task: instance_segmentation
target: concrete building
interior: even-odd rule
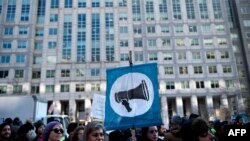
[[[88,118],[91,105],[93,94],[105,95],[106,89],[106,69],[129,65],[129,51],[134,65],[152,62],[158,62],[158,73],[159,91],[161,99],[162,115],[164,123],[168,124],[168,119],[173,115],[188,116],[192,113],[196,113],[209,120],[218,119],[227,120],[233,112],[241,113],[247,111],[247,99],[249,99],[249,58],[248,54],[250,34],[249,6],[245,6],[246,0],[155,0],[0,0],[0,95],[38,94],[47,99],[51,105],[53,101],[57,106],[53,113],[67,114],[75,121]],[[235,23],[228,17],[233,16],[237,19],[237,26],[233,27],[228,23]],[[241,5],[246,13],[241,13]],[[228,13],[233,11],[237,14]]]

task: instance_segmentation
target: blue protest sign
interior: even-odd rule
[[[149,63],[151,64],[135,65],[131,66],[112,69],[107,70],[107,88],[106,93],[105,114],[104,125],[107,130],[121,129],[135,127],[142,127],[162,124],[158,89],[157,70],[157,63]]]

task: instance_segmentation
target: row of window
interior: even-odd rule
[[[13,88],[13,93],[16,94],[21,94],[25,92],[22,85],[14,85]],[[84,92],[85,90],[86,85],[82,83],[77,83],[79,84],[75,84],[75,92]],[[54,93],[55,91],[55,85],[49,84],[51,85],[46,85],[45,88],[45,93]],[[60,87],[60,92],[70,92],[70,85],[68,84],[61,84]],[[91,91],[101,91],[100,84],[98,83],[91,83]],[[40,93],[40,87],[37,85],[33,85],[35,86],[31,86],[31,92],[32,94],[36,94]],[[6,94],[7,92],[7,86],[3,86],[5,85],[1,86],[0,87],[0,94]]]
[[[167,48],[171,48],[173,43],[175,47],[182,47],[195,46],[195,47],[203,45],[204,46],[210,47],[215,45],[224,46],[228,44],[228,42],[226,38],[214,38],[216,39],[210,38],[201,39],[197,38],[180,38],[174,39],[164,38],[160,38],[154,39],[156,38],[151,38],[146,40],[146,46],[150,48],[155,48],[160,47]],[[5,49],[12,49],[12,47],[15,42],[10,40],[6,40],[2,42],[2,48]],[[29,43],[25,40],[19,40],[16,45],[18,49],[23,49],[27,48],[28,44]],[[135,38],[133,42],[134,42],[133,45],[135,47],[141,47],[145,46],[142,38]],[[119,46],[122,47],[127,47],[131,46],[131,42],[128,41],[130,40],[125,39],[121,39],[119,42]],[[57,41],[50,40],[52,41],[48,41],[47,47],[49,48],[47,49],[55,49],[57,46]],[[43,42],[39,41],[38,40],[35,44],[35,51],[41,51],[43,47]],[[112,45],[112,47],[115,43],[115,41],[113,40],[108,40],[106,44],[106,46]],[[84,42],[78,42],[78,46],[86,46],[86,41],[82,41]]]
[[[191,67],[187,66],[179,66],[178,69],[178,73],[181,75],[187,75],[192,73],[195,74],[202,74],[206,73],[204,71],[204,66],[198,65],[196,66]],[[209,74],[216,74],[221,71],[222,72],[225,74],[228,73],[232,73],[232,66],[230,65],[222,65],[221,68],[215,65],[209,65],[208,67],[207,65],[207,70]],[[176,72],[174,67],[170,66],[166,67],[164,67],[164,74],[167,75],[174,75],[175,73]]]
[[[71,77],[72,74],[76,75],[74,76],[77,77],[82,77],[86,76],[85,72],[86,73],[84,69],[76,69],[74,72],[69,69],[62,69],[60,72],[60,77]],[[14,73],[14,78],[24,78],[25,72],[25,71],[21,69],[16,69]],[[56,70],[46,70],[46,78],[55,78],[56,76]],[[100,76],[100,68],[92,68],[90,71],[90,75],[93,76]],[[41,70],[33,70],[32,73],[32,78],[35,79],[41,78]],[[9,71],[7,70],[0,70],[0,78],[7,78],[9,75]]]
[[[206,86],[205,81],[193,81],[195,82],[187,81],[181,81],[177,83],[178,82],[170,81],[166,81],[165,84],[165,89],[168,90],[180,89],[181,90],[190,89],[188,90],[195,89],[214,88],[219,88],[221,87],[219,81],[217,80],[211,80]],[[75,85],[75,92],[84,92],[86,89],[86,84],[82,83],[78,83],[76,84]],[[46,86],[45,84],[45,93],[57,93],[55,90],[55,85],[51,84],[47,84]],[[22,85],[14,85],[13,88],[13,93],[16,94],[20,94],[24,93],[24,90]],[[60,84],[60,92],[70,92],[70,84]],[[224,83],[226,88],[235,88],[235,85],[233,81],[231,80],[224,80]],[[91,83],[91,86],[90,90],[93,91],[101,91],[100,84],[98,83]],[[32,94],[36,94],[40,93],[40,89],[39,85],[35,85],[31,86],[31,92]],[[7,92],[7,86],[3,85],[1,85],[0,88],[0,94],[6,94]]]
[[[205,81],[196,81],[192,83],[189,81],[183,81],[179,82],[179,84],[176,83],[178,82],[171,81],[167,81],[166,83],[166,87],[164,87],[168,90],[172,90],[179,89],[183,90],[184,89],[190,89],[190,91],[193,84],[194,89],[198,89],[213,88],[222,88],[222,87],[219,82],[219,80],[211,80],[206,86]],[[227,88],[235,88],[235,85],[233,81],[231,80],[224,80],[225,86]],[[178,86],[179,88],[176,87]]]
[[[191,74],[192,71],[194,75],[195,74],[203,74],[204,72],[204,66],[198,65],[194,66],[180,66],[177,68],[176,69],[178,69],[178,73],[181,75],[184,75]],[[221,72],[225,74],[228,73],[232,73],[232,66],[230,65],[223,65],[220,67],[219,67],[215,65],[211,65],[207,66],[208,73],[213,74],[217,74],[215,73]],[[75,77],[82,77],[86,76],[85,71],[84,69],[76,69],[74,72],[69,69],[62,69],[60,72],[60,77],[64,78],[67,77],[71,77],[71,75],[75,75]],[[175,67],[171,66],[166,66],[168,67],[164,67],[164,74],[167,75],[172,75],[177,71],[175,71]],[[56,76],[56,70],[46,70],[46,78],[55,78]],[[15,78],[24,78],[24,70],[20,69],[21,70],[17,69],[19,70],[15,70],[14,77]],[[33,70],[32,73],[32,79],[40,79],[41,77],[41,70]],[[93,76],[100,76],[100,71],[102,71],[98,68],[92,68],[90,71],[90,75]],[[4,79],[8,77],[9,75],[9,71],[7,70],[0,70],[0,79]]]
[[[171,52],[162,52],[162,53],[161,57],[160,54],[157,52],[148,53],[148,57],[147,58],[152,61],[155,60],[159,60],[160,58],[165,61],[171,61],[175,58],[178,60],[183,61],[193,60],[193,61],[197,60],[202,61],[203,56],[202,52],[198,51],[194,51],[190,52],[186,51],[180,51],[176,53],[176,57],[175,57],[175,53]],[[207,60],[226,59],[230,59],[230,53],[227,51],[207,51],[205,54],[205,56]],[[41,61],[46,61],[47,64],[54,64],[58,62],[57,60],[57,56],[53,55],[47,56],[45,58],[41,55],[34,55],[33,58],[33,64],[40,64],[44,63]],[[25,54],[15,54],[17,55],[13,56],[13,59],[15,59],[15,63],[22,63],[22,64],[27,62],[27,55]],[[0,55],[0,64],[7,64],[11,62],[12,56],[10,55]],[[144,60],[144,56],[143,52],[135,52],[135,61],[142,61]],[[120,61],[128,61],[129,59],[129,53],[121,53],[120,56]]]

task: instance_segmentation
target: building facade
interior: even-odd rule
[[[168,125],[168,120],[172,115],[188,116],[192,113],[199,114],[209,120],[218,119],[228,119],[233,112],[242,113],[247,111],[247,100],[249,96],[249,51],[249,31],[250,22],[249,17],[249,7],[245,7],[248,18],[243,13],[235,28],[228,23],[234,23],[231,17],[237,18],[238,7],[243,3],[227,0],[0,0],[0,95],[36,94],[46,98],[51,106],[53,102],[56,106],[53,113],[68,114],[74,122],[89,116],[93,94],[105,95],[106,89],[106,69],[129,65],[130,56],[134,65],[152,62],[158,62],[158,79],[163,121]],[[237,11],[235,15],[227,12]],[[244,34],[244,38],[238,36]]]

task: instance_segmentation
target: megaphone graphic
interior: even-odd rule
[[[147,85],[145,81],[146,80],[142,80],[141,84],[136,87],[136,88],[128,90],[129,91],[122,91],[115,93],[115,99],[117,103],[123,102],[122,103],[125,107],[128,112],[130,112],[132,110],[130,106],[129,105],[129,100],[132,99],[142,99],[148,101],[149,99],[149,95]]]

